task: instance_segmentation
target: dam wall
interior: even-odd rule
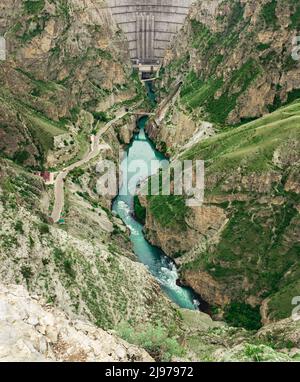
[[[194,0],[107,0],[107,5],[111,10],[114,18],[127,37],[129,44],[130,54],[132,61],[144,64],[159,64],[164,56],[165,51],[172,38],[182,26],[189,11],[189,9]]]

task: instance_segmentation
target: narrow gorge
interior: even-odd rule
[[[300,284],[300,54],[297,37],[300,32],[300,8],[298,0],[129,0],[1,0],[0,12],[0,361],[133,362],[137,361],[214,362],[300,361],[300,321],[299,316]],[[204,161],[204,200],[200,205],[189,205],[189,189],[177,196],[174,172],[170,172],[170,194],[163,194],[163,165]],[[144,192],[152,181],[158,181],[158,192]],[[109,167],[116,170],[116,180],[106,174]]]

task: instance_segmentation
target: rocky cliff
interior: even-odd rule
[[[43,301],[36,296],[30,296],[24,287],[13,285],[6,286],[0,285],[0,361],[5,362],[118,362],[153,361],[152,357],[144,350],[117,337],[115,333],[105,331],[93,325],[89,322],[76,319],[70,319],[66,314]],[[267,326],[255,335],[248,333],[244,330],[227,327],[220,323],[215,323],[207,316],[199,312],[182,311],[184,323],[183,328],[186,352],[183,360],[202,361],[253,361],[286,362],[299,360],[299,325],[295,322],[287,320],[274,325]]]
[[[0,309],[0,362],[7,362],[107,362],[154,361],[145,351],[127,343],[114,335],[94,326],[88,322],[77,320],[71,320],[62,312],[50,306],[36,297],[31,297],[24,287],[12,285],[6,287],[1,284],[0,291],[1,300]]]
[[[252,309],[258,313],[260,305],[263,322],[289,317],[293,309],[292,299],[299,294],[299,235],[300,231],[299,204],[300,181],[299,176],[299,147],[300,142],[299,101],[294,101],[299,95],[299,63],[291,58],[292,39],[300,25],[298,3],[294,1],[199,1],[194,4],[184,28],[168,53],[157,84],[162,98],[168,88],[182,82],[180,94],[170,103],[168,111],[163,116],[161,106],[156,117],[149,125],[148,132],[159,148],[165,151],[174,159],[201,159],[205,161],[205,199],[202,207],[187,208],[183,197],[154,196],[140,199],[147,210],[145,230],[150,241],[172,256],[180,267],[182,278],[210,303],[221,308],[226,318],[237,306],[242,310]],[[246,123],[247,118],[255,121]]]
[[[167,52],[157,87],[162,100],[169,93],[169,89],[179,81],[183,82],[180,95],[164,120],[159,131],[153,136],[161,149],[167,149],[171,155],[196,134],[201,134],[205,137],[211,134],[211,129],[200,121],[209,121],[216,127],[226,124],[233,125],[259,117],[299,97],[300,82],[299,77],[300,63],[292,58],[293,40],[300,28],[299,5],[295,0],[226,1],[220,0],[207,1],[199,0],[193,5],[184,27],[174,41],[173,45]],[[186,128],[179,133],[175,127],[182,123]]]
[[[133,325],[148,322],[160,321],[165,324],[178,321],[178,311],[163,294],[159,285],[144,266],[137,262],[129,241],[127,229],[121,221],[110,213],[110,198],[100,198],[95,189],[97,178],[96,167],[98,160],[109,158],[116,161],[120,146],[130,140],[135,124],[133,116],[121,120],[103,137],[102,148],[100,155],[85,166],[72,172],[64,184],[65,201],[62,225],[53,225],[49,219],[54,203],[54,185],[47,185],[35,170],[51,169],[55,173],[64,166],[82,158],[88,151],[92,134],[96,134],[115,114],[136,103],[144,101],[144,91],[130,65],[128,49],[124,37],[101,0],[60,0],[56,1],[40,0],[16,0],[0,2],[0,34],[5,36],[7,44],[7,60],[0,62],[0,143],[0,212],[1,216],[0,237],[0,277],[2,283],[22,285],[52,306],[61,309],[73,319],[89,320],[93,324],[105,329],[113,329],[123,320],[131,321]]]
[[[13,6],[11,1],[1,2],[0,33],[6,38],[7,54],[6,60],[0,62],[1,94],[1,139],[0,150],[3,154],[19,163],[36,168],[46,165],[53,167],[82,154],[85,143],[94,127],[94,123],[85,123],[85,118],[80,118],[82,110],[93,113],[96,121],[114,114],[108,110],[113,106],[133,102],[137,95],[132,78],[129,57],[126,42],[105,6],[105,2],[101,0],[89,0],[84,2],[75,0],[60,0],[55,2],[46,0],[29,1],[15,0]]]
[[[102,136],[102,148],[97,158],[71,172],[64,184],[65,201],[61,225],[53,225],[49,219],[54,201],[54,185],[46,185],[36,171],[50,168],[55,172],[83,157],[88,150],[92,136],[117,114],[134,105],[145,102],[144,89],[129,65],[127,43],[101,0],[13,0],[3,0],[0,6],[0,32],[7,40],[7,60],[0,62],[0,210],[0,264],[1,324],[0,359],[5,360],[42,360],[65,361],[107,360],[152,360],[146,352],[121,340],[114,332],[124,320],[132,326],[121,337],[131,333],[130,341],[151,349],[156,360],[165,355],[166,344],[175,348],[177,356],[173,359],[213,361],[244,360],[290,361],[299,359],[299,322],[288,319],[266,326],[256,333],[214,322],[206,314],[179,310],[162,292],[160,286],[133,254],[126,227],[110,210],[112,196],[100,198],[96,191],[98,159],[117,161],[120,147],[129,142],[135,126],[135,118],[126,114]],[[206,193],[203,207],[187,208],[183,197],[160,197],[140,198],[147,212],[145,229],[149,239],[177,261],[183,279],[210,303],[214,315],[235,325],[257,330],[261,325],[260,312],[264,323],[288,317],[294,307],[291,298],[299,294],[300,180],[299,102],[291,103],[298,95],[298,64],[289,60],[288,36],[294,36],[293,28],[298,25],[299,7],[296,1],[198,1],[192,9],[184,29],[168,54],[157,85],[161,99],[174,84],[174,94],[159,114],[161,124],[152,123],[147,131],[160,147],[171,156],[183,159],[204,159],[206,163]],[[282,104],[288,104],[272,113],[242,126],[224,127],[225,123],[236,123],[277,109]],[[153,345],[155,330],[165,335],[163,343]]]
[[[300,221],[299,210],[299,193],[300,189],[299,168],[300,131],[299,126],[299,101],[254,122],[216,135],[193,146],[182,152],[178,159],[205,159],[205,193],[204,204],[200,207],[188,208],[183,197],[176,196],[153,196],[141,199],[142,203],[147,209],[146,225],[145,230],[150,241],[159,246],[180,265],[182,278],[210,303],[224,308],[237,301],[258,306],[268,297],[267,309],[262,310],[264,322],[270,319],[289,317],[293,308],[292,299],[298,292],[299,286],[298,271]]]

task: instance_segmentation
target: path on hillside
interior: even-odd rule
[[[88,152],[84,155],[82,159],[70,165],[59,172],[55,180],[54,185],[54,204],[51,216],[52,222],[57,223],[61,219],[61,215],[64,207],[64,182],[69,173],[76,168],[80,167],[87,163],[99,155],[100,152],[109,146],[106,144],[100,144],[100,139],[109,129],[114,123],[122,118],[130,112],[127,111],[123,112],[100,129],[96,136],[92,136],[92,140],[90,148]]]

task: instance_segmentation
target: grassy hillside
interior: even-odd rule
[[[196,1],[193,10],[187,21],[184,29],[174,43],[160,77],[161,81],[159,85],[161,96],[167,94],[170,86],[180,79],[184,82],[181,92],[181,98],[178,104],[179,109],[192,116],[196,119],[200,118],[208,120],[216,124],[237,124],[263,115],[268,111],[272,111],[285,104],[299,98],[299,87],[296,78],[299,71],[299,63],[291,58],[291,39],[300,29],[300,9],[298,0],[285,0],[255,1],[243,2],[239,0],[229,1],[225,0],[220,2],[216,10],[208,2]]]
[[[223,132],[210,139],[196,145],[185,153],[181,158],[186,159],[205,158],[207,170],[211,173],[221,171],[228,173],[234,168],[243,162],[245,163],[244,170],[248,172],[261,172],[273,169],[274,171],[277,167],[271,162],[275,151],[280,145],[291,140],[296,142],[300,140],[300,102],[298,101],[286,107],[281,108],[276,111],[257,120],[236,128],[228,128]]]
[[[214,206],[222,209],[229,220],[220,233],[217,242],[209,243],[199,249],[191,248],[190,243],[186,244],[185,251],[181,254],[183,263],[181,273],[188,282],[191,274],[195,276],[200,271],[209,274],[218,284],[225,294],[230,296],[231,304],[244,303],[255,296],[256,304],[269,297],[269,317],[278,319],[290,316],[293,308],[291,302],[299,287],[300,261],[300,179],[299,175],[300,163],[300,101],[296,101],[292,104],[281,108],[271,114],[239,127],[228,128],[215,136],[197,144],[182,154],[181,159],[205,159],[206,197],[204,207]],[[186,220],[193,211],[180,202],[180,211],[170,208],[172,197],[151,197],[148,206],[148,212],[154,220],[156,229],[166,230],[170,224],[166,224],[166,219],[172,223],[172,229],[184,242],[187,230],[193,231],[193,227],[187,227]],[[178,257],[178,250],[174,244],[172,255]],[[235,309],[235,305],[230,305],[226,308],[229,312]],[[203,241],[203,235],[209,235],[209,231],[198,236]],[[191,250],[195,254],[191,257],[187,255]],[[245,311],[250,308],[245,304]]]

